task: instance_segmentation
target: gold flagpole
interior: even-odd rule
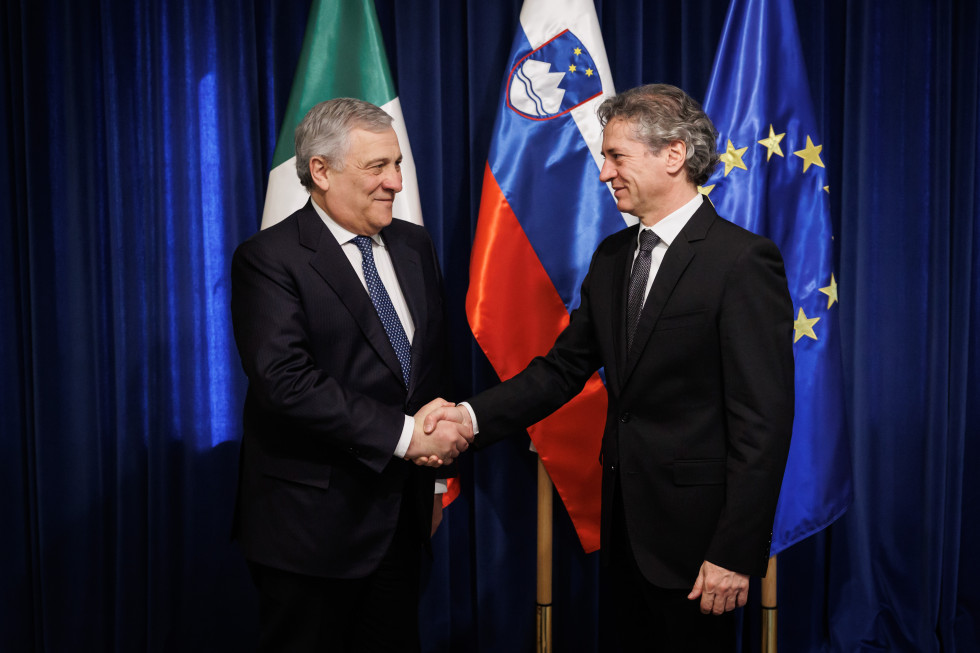
[[[761,583],[762,636],[762,653],[777,653],[777,585],[776,581],[777,573],[777,559],[774,555],[769,560],[766,576]]]
[[[553,527],[553,485],[539,456],[538,465],[538,507],[537,542],[537,653],[551,653],[552,625],[552,549]]]

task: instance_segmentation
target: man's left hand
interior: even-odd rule
[[[700,607],[702,613],[719,615],[725,612],[731,611],[746,604],[749,588],[749,576],[731,571],[704,560],[700,569],[698,577],[692,589],[687,598],[691,600],[701,598]]]

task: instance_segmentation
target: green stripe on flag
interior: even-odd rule
[[[322,100],[338,97],[354,97],[381,106],[393,100],[396,96],[375,11],[373,0],[314,0],[311,10],[300,58],[272,162],[272,169],[294,156],[294,130],[308,110]]]
[[[408,139],[407,131],[388,65],[373,0],[313,0],[301,54],[271,166],[261,226],[267,228],[287,217],[309,200],[309,195],[299,182],[296,172],[294,133],[296,127],[308,111],[317,103],[338,97],[351,97],[364,100],[382,108],[393,118],[392,126],[398,137],[403,158],[402,165],[403,189],[396,197],[393,208],[394,217],[421,224],[422,218],[415,167]]]

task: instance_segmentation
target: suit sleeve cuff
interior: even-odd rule
[[[406,415],[401,435],[395,450],[392,456],[399,458],[405,458],[409,447],[414,429],[414,418]]]

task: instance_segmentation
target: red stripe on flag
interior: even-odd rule
[[[485,172],[478,224],[472,252],[466,310],[472,331],[500,378],[505,380],[517,374],[536,356],[546,354],[569,321],[568,312],[488,166]],[[580,394],[559,410],[529,429],[530,436],[572,520],[585,552],[599,549],[601,486],[600,448],[607,407],[606,391],[598,375],[594,374]]]
[[[447,488],[446,492],[442,494],[442,500],[441,500],[443,509],[447,508],[460,494],[461,484],[458,478],[446,478]]]

